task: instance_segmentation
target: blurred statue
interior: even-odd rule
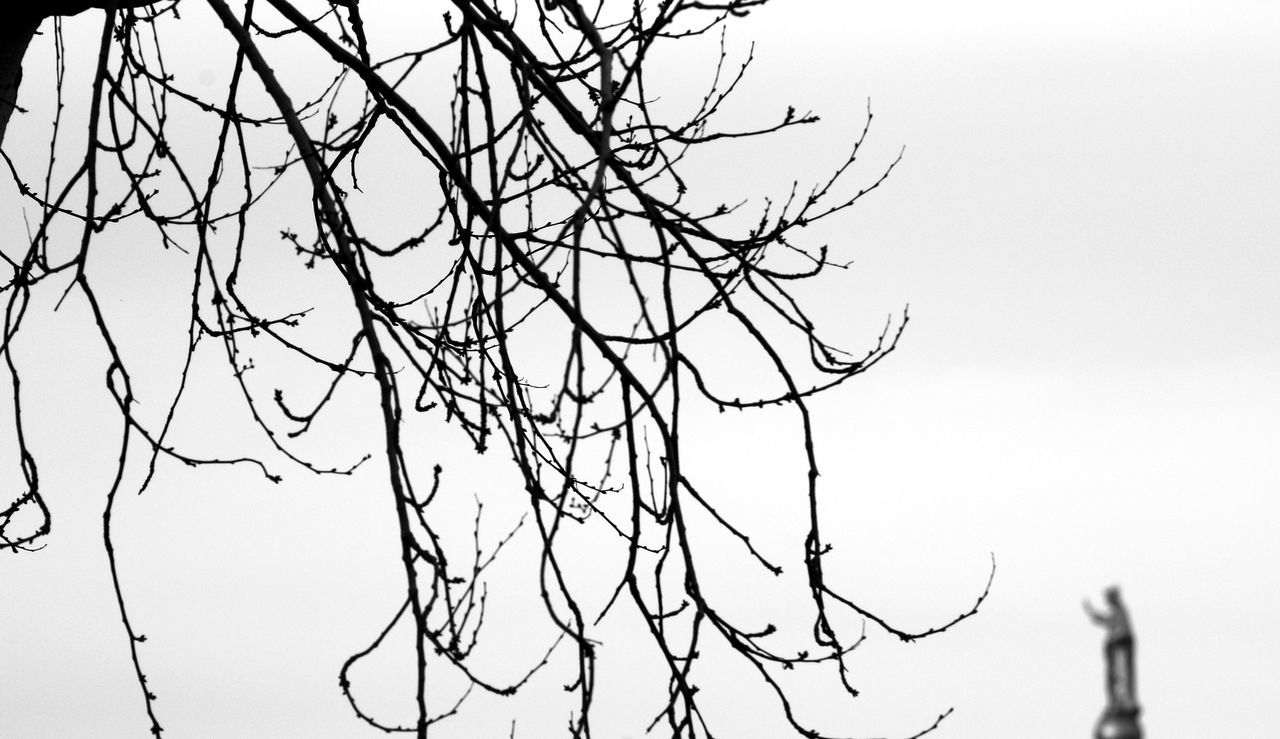
[[[1134,662],[1134,639],[1127,611],[1121,600],[1118,588],[1113,586],[1104,591],[1106,611],[1095,610],[1086,599],[1084,606],[1092,621],[1106,629],[1105,648],[1107,704],[1095,730],[1094,739],[1142,739],[1142,732],[1138,719],[1140,711],[1136,698]]]

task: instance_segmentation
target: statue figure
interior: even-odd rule
[[[1095,610],[1086,599],[1084,606],[1092,621],[1105,629],[1104,657],[1106,665],[1106,685],[1107,703],[1094,732],[1094,739],[1142,739],[1142,731],[1138,719],[1140,712],[1136,697],[1134,663],[1134,639],[1127,611],[1122,602],[1118,588],[1113,586],[1105,590],[1106,611]]]

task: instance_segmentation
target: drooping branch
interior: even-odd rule
[[[825,737],[797,707],[782,671],[821,668],[854,696],[848,656],[872,626],[906,641],[946,630],[976,613],[990,587],[959,617],[918,633],[901,630],[828,582],[822,562],[831,545],[820,524],[819,462],[809,404],[892,354],[908,318],[892,317],[866,351],[841,350],[806,312],[803,287],[835,262],[826,245],[808,246],[797,230],[849,208],[882,185],[901,157],[841,195],[871,122],[811,190],[794,183],[782,199],[715,206],[681,174],[691,149],[813,125],[818,117],[789,107],[755,129],[716,130],[717,116],[755,55],[733,64],[722,36],[710,83],[685,116],[659,115],[646,66],[669,43],[697,38],[765,0],[644,4],[540,0],[508,15],[497,2],[453,0],[440,38],[382,57],[358,2],[313,6],[266,0],[285,22],[273,27],[222,0],[208,1],[237,50],[226,97],[206,101],[165,70],[162,7],[126,13],[105,39],[95,84],[95,127],[82,165],[63,185],[21,186],[45,214],[25,255],[16,255],[9,311],[20,313],[33,277],[67,271],[90,302],[99,277],[85,269],[100,234],[131,218],[151,225],[162,248],[189,256],[190,302],[179,390],[165,397],[163,419],[153,426],[133,411],[149,388],[135,387],[106,306],[94,315],[112,356],[108,386],[121,404],[125,437],[147,454],[148,482],[160,459],[192,465],[249,464],[278,481],[271,453],[314,474],[351,474],[357,466],[312,461],[295,449],[351,386],[375,387],[386,489],[394,512],[405,591],[384,631],[340,670],[340,685],[358,716],[377,728],[425,737],[429,724],[460,714],[473,690],[509,696],[550,665],[557,649],[571,652],[569,734],[592,736],[601,621],[623,609],[642,622],[640,634],[665,670],[666,690],[652,701],[674,739],[711,737],[716,719],[703,712],[696,668],[709,642],[728,649],[776,698],[781,717],[801,736]],[[792,449],[804,466],[793,489],[807,529],[779,553],[721,503],[693,460],[689,419],[697,409],[750,411],[768,406],[790,409]],[[405,440],[422,414],[432,414],[464,433],[478,454],[499,452],[523,485],[521,524],[486,552],[479,531],[488,500],[477,495],[474,542],[462,549],[441,515],[442,471]],[[493,679],[471,660],[485,623],[488,565],[518,529],[540,550],[531,567],[550,643],[519,680]],[[253,424],[267,435],[264,454],[215,458],[180,449],[166,438],[183,400],[197,347],[217,343]],[[266,308],[240,278],[263,268],[262,197],[278,184],[301,181],[305,193],[292,212],[310,222],[279,229],[292,277],[325,285],[319,304]],[[372,716],[353,697],[347,670],[400,623],[415,643],[415,717],[397,722]],[[732,543],[726,559],[810,595],[801,605],[811,628],[764,623],[722,602],[715,587],[726,571],[703,554],[703,543],[722,536]],[[406,233],[389,238],[383,212],[369,218],[366,184],[386,175],[364,164],[392,139],[430,172]],[[581,557],[567,531],[590,525],[626,558],[604,592],[580,584]],[[309,48],[331,72],[309,96],[293,88],[285,62],[273,69],[273,40],[286,36]],[[47,259],[47,226],[63,217],[80,218],[83,237],[78,254],[58,265]],[[427,672],[447,665],[464,685],[457,702],[427,699]],[[196,135],[174,133],[186,114],[211,120],[211,157],[191,154]],[[729,387],[717,362],[751,364],[765,380],[744,390]],[[447,102],[425,106],[420,84],[445,60]],[[241,73],[266,89],[266,101],[245,94]],[[724,343],[710,352],[697,334],[708,329]],[[82,208],[69,194],[82,184],[90,193]]]

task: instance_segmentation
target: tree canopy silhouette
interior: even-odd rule
[[[818,462],[810,411],[814,399],[876,365],[893,351],[908,320],[905,311],[857,350],[833,344],[804,308],[804,288],[819,273],[847,266],[800,233],[807,225],[841,214],[885,182],[900,155],[851,184],[872,115],[818,183],[792,183],[785,198],[728,204],[688,183],[691,153],[732,140],[786,134],[819,119],[772,99],[753,130],[720,128],[716,118],[747,72],[751,56],[727,49],[722,28],[766,0],[622,2],[450,0],[432,23],[384,40],[372,33],[403,9],[349,0],[324,2],[63,2],[10,24],[0,44],[0,136],[22,108],[20,64],[39,28],[53,37],[58,98],[46,142],[4,140],[6,165],[33,215],[29,237],[4,239],[5,356],[17,448],[5,452],[20,467],[26,489],[0,502],[0,549],[37,550],[55,518],[41,495],[39,461],[26,442],[21,366],[14,348],[38,290],[86,303],[108,360],[101,376],[119,410],[118,465],[106,488],[103,539],[136,676],[153,735],[163,732],[145,665],[145,642],[127,610],[128,573],[117,567],[111,515],[118,494],[147,486],[158,465],[245,465],[275,483],[287,474],[351,475],[367,461],[382,477],[397,522],[404,600],[388,607],[387,629],[340,668],[340,685],[353,710],[371,726],[425,737],[432,723],[463,715],[472,690],[510,696],[545,668],[558,649],[577,655],[567,687],[575,696],[567,734],[591,737],[600,623],[622,609],[644,626],[638,634],[666,667],[666,690],[654,699],[650,729],[678,738],[717,735],[702,709],[694,670],[708,641],[726,648],[776,694],[778,709],[800,736],[834,736],[796,708],[784,671],[823,671],[855,696],[850,654],[871,627],[906,641],[938,633],[976,613],[992,583],[957,617],[917,633],[895,627],[823,575],[831,540],[821,527]],[[807,530],[783,552],[768,551],[719,504],[691,463],[686,429],[699,411],[745,411],[788,408],[805,471],[795,490],[757,504],[803,506]],[[105,241],[127,233],[186,264],[183,359],[169,384],[145,381],[149,357],[125,349],[120,335],[149,329],[101,300],[94,256]],[[542,612],[558,633],[518,679],[502,682],[474,668],[470,657],[487,632],[488,571],[509,541],[527,534],[540,542],[536,577]],[[440,508],[451,484],[448,459],[433,459],[409,440],[420,418],[438,419],[465,434],[473,450],[515,470],[523,484],[524,516],[493,542],[481,534],[482,495],[466,537]],[[216,347],[265,443],[246,456],[208,456],[170,440],[170,428],[182,413],[224,414],[187,397],[196,355]],[[416,716],[399,723],[361,707],[347,673],[397,626],[414,632]],[[728,576],[698,542],[711,540],[741,567],[804,581],[808,627],[784,628],[720,606],[713,592]],[[677,115],[645,73],[665,53],[709,34],[721,34],[705,88]],[[381,421],[376,455],[338,447],[319,454],[304,445],[343,395],[360,398],[365,387]],[[56,16],[104,9],[91,89],[64,89],[64,45]],[[170,71],[173,54],[191,54],[190,40],[226,50],[227,84],[213,95]],[[594,526],[620,557],[605,586],[574,571],[592,564],[566,530]],[[428,675],[447,666],[466,689],[445,704],[427,693]],[[9,152],[48,144],[46,171],[24,169]],[[87,106],[87,131],[65,129],[63,98]],[[725,372],[724,353],[751,358],[752,372]],[[400,191],[415,206],[388,213],[386,191]],[[271,294],[262,281],[309,286]],[[147,470],[136,484],[126,470],[139,464]],[[137,246],[138,270],[154,258]]]

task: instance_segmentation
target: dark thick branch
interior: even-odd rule
[[[71,16],[93,8],[137,8],[153,4],[158,0],[121,0],[113,3],[108,0],[56,0],[28,7],[14,8],[0,23],[0,144],[3,144],[5,132],[11,115],[18,108],[17,97],[22,77],[22,62],[26,52],[40,25],[47,18],[57,16]]]
[[[22,75],[22,59],[42,19],[27,17],[20,14],[0,29],[0,144],[3,144],[4,135],[10,116],[17,107],[17,95]]]

